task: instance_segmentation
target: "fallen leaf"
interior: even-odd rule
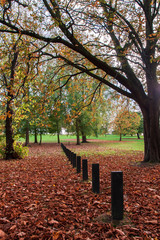
[[[158,221],[156,220],[148,220],[150,221],[146,221],[145,223],[150,224],[158,224]]]
[[[10,228],[11,231],[16,229],[16,227],[18,226],[14,225]]]
[[[53,219],[49,220],[48,221],[49,226],[50,225],[59,224],[59,222]]]
[[[6,233],[2,230],[0,228],[0,238],[1,240],[5,239],[6,235]]]

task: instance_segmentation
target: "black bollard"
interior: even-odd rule
[[[80,173],[81,171],[81,157],[79,156],[77,156],[77,173]]]
[[[69,150],[69,160],[71,163],[72,154],[71,150],[70,152]]]
[[[66,150],[66,155],[69,160],[69,151],[70,151],[67,147]]]
[[[121,171],[114,171],[116,172],[111,172],[111,201],[112,215],[112,219],[118,220],[122,220],[123,218],[123,172]]]
[[[83,181],[88,180],[88,164],[87,159],[83,159],[82,161],[83,175]]]
[[[74,152],[73,157],[73,168],[76,168],[76,164],[77,166],[76,161],[76,154]]]
[[[100,188],[99,175],[99,164],[92,164],[92,191],[95,193],[99,193],[100,192]]]
[[[74,155],[73,154],[75,153],[71,152],[71,163],[73,166],[73,161]]]

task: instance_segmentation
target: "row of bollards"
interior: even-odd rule
[[[111,203],[112,215],[112,219],[119,220],[123,219],[123,172],[121,171],[114,171],[112,172],[111,173]],[[80,173],[81,171],[81,158],[80,156],[76,156],[76,154],[71,151],[67,148],[65,147],[63,143],[61,143],[61,146],[64,152],[71,163],[73,167],[77,169],[77,173]],[[97,194],[100,193],[99,168],[99,164],[92,164],[92,191]],[[88,179],[88,163],[87,159],[83,159],[82,162],[82,175],[83,181],[89,180]]]

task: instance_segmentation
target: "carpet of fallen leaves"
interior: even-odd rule
[[[62,150],[59,144],[43,144],[41,145],[31,145],[29,157],[22,160],[18,160],[8,161],[0,160],[1,167],[0,170],[0,239],[7,240],[15,239],[26,240],[50,239],[55,240],[68,239],[79,240],[84,239],[88,240],[109,239],[118,239],[122,240],[135,239],[152,239],[156,240],[160,239],[160,165],[140,165],[137,163],[143,159],[143,154],[140,152],[133,152],[129,154],[113,155],[109,155],[105,156],[96,154],[87,158],[89,163],[89,176],[90,180],[86,182],[82,182],[82,175],[76,173],[76,169],[73,169]],[[124,219],[120,222],[111,222],[111,171],[116,171],[122,169],[124,177]],[[91,173],[91,163],[100,163],[100,194],[96,194],[92,193]],[[96,148],[96,145],[89,144],[77,146],[72,143],[66,147],[76,152],[77,148],[85,148],[87,149]]]

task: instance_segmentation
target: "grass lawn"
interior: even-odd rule
[[[143,140],[124,141],[109,141],[99,140],[95,142],[94,140],[89,140],[89,143],[85,144],[81,144],[80,147],[72,143],[74,142],[66,142],[67,145],[69,149],[73,151],[75,150],[77,155],[85,155],[86,157],[96,155],[106,156],[109,155],[117,155],[133,154],[137,154],[137,152],[143,152],[144,150],[144,144]],[[90,146],[91,145],[94,147],[90,148]]]
[[[87,138],[89,143],[87,144],[81,144],[76,150],[77,154],[83,155],[83,154],[87,156],[96,154],[101,155],[106,155],[113,154],[113,155],[117,153],[122,155],[126,153],[132,153],[135,151],[142,151],[143,153],[144,147],[144,141],[142,136],[141,139],[137,139],[137,137],[135,136],[124,136],[120,142],[119,140],[119,136],[117,135],[107,135],[105,136],[100,136],[97,138],[93,136],[90,136]],[[60,138],[61,142],[68,145],[73,149],[76,144],[76,136],[68,135],[61,135]],[[52,143],[57,142],[57,137],[56,135],[52,135],[46,134],[48,135],[43,135],[42,139],[42,143]],[[30,143],[34,143],[34,136],[30,135]],[[95,146],[92,150],[88,148],[90,144],[96,145]],[[24,141],[24,138],[19,140]],[[38,142],[39,140],[39,135],[38,137]]]
[[[87,139],[95,139],[100,140],[115,141],[119,141],[119,135],[115,135],[109,134],[111,135],[102,135],[98,136],[98,138],[94,136],[88,136]],[[47,134],[42,136],[42,141],[43,143],[52,142],[57,142],[57,137],[58,136],[54,135]],[[74,135],[60,135],[60,139],[63,143],[64,140],[64,142],[72,139],[75,140],[76,138],[76,136]],[[135,140],[136,142],[136,140],[140,141],[137,138],[137,136],[127,136],[127,135],[122,137],[122,141],[131,141]],[[30,135],[30,141],[31,143],[34,142],[34,136],[32,135]],[[24,138],[20,138],[19,140],[23,142],[25,141]],[[141,140],[143,140],[143,137],[141,137]],[[39,135],[38,137],[38,142],[39,140]]]

